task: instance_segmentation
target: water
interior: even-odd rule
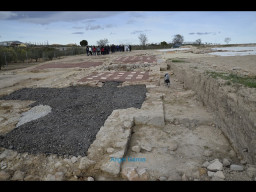
[[[239,56],[252,55],[256,55],[256,48],[255,46],[253,47],[222,47],[212,48],[212,50],[217,51],[225,51],[223,52],[216,52],[208,53],[212,55],[223,56]]]

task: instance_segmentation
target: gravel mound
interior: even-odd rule
[[[113,110],[118,109],[123,109],[133,107],[140,108],[146,96],[146,85],[136,85],[121,87],[116,87],[120,84],[117,82],[106,82],[103,87],[75,86],[64,88],[27,88],[21,89],[1,98],[3,100],[32,100],[37,101],[30,105],[33,107],[43,105],[47,105],[51,107],[51,113],[38,119],[22,124],[0,138],[0,146],[3,147],[17,150],[19,152],[38,153],[81,156],[85,155],[90,145],[95,139],[98,131]]]

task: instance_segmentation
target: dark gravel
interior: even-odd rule
[[[50,154],[82,156],[86,155],[88,149],[90,145],[95,139],[98,131],[113,110],[118,109],[123,109],[133,107],[140,108],[146,96],[146,89],[145,85],[136,85],[121,87],[117,87],[118,82],[106,82],[103,87],[78,86],[63,88],[25,88],[17,91],[0,99],[5,100],[32,100],[37,101],[30,106],[43,105],[48,105],[52,107],[52,112],[44,117],[38,119],[24,124],[4,135],[0,137],[0,146],[16,150],[19,152],[26,152],[34,154],[41,153]]]

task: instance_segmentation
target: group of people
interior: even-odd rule
[[[102,55],[109,54],[111,50],[111,53],[118,52],[131,51],[131,45],[114,45],[114,44],[110,46],[109,45],[105,46],[87,46],[86,49],[87,56],[92,55]]]

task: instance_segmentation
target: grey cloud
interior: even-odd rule
[[[93,25],[95,26],[89,25],[88,24],[85,28],[85,30],[91,30],[104,29],[104,28],[99,25]]]
[[[210,35],[211,34],[216,35],[216,32],[192,32],[188,34],[191,35],[196,35],[194,34],[199,35]]]
[[[133,34],[137,34],[147,32],[152,30],[137,30],[130,33]]]
[[[115,26],[112,24],[108,24],[104,27],[109,28],[111,28]]]
[[[21,21],[34,23],[39,24],[48,24],[53,22],[62,21],[66,22],[75,21],[82,21],[87,20],[87,22],[91,22],[99,18],[104,18],[116,15],[121,13],[123,12],[113,11],[15,11],[11,12],[0,12],[0,19],[17,20]]]
[[[75,33],[71,33],[74,34],[84,34],[84,32],[73,32]]]
[[[82,27],[78,26],[75,26],[71,28],[78,29],[83,29],[85,27],[80,26]]]

